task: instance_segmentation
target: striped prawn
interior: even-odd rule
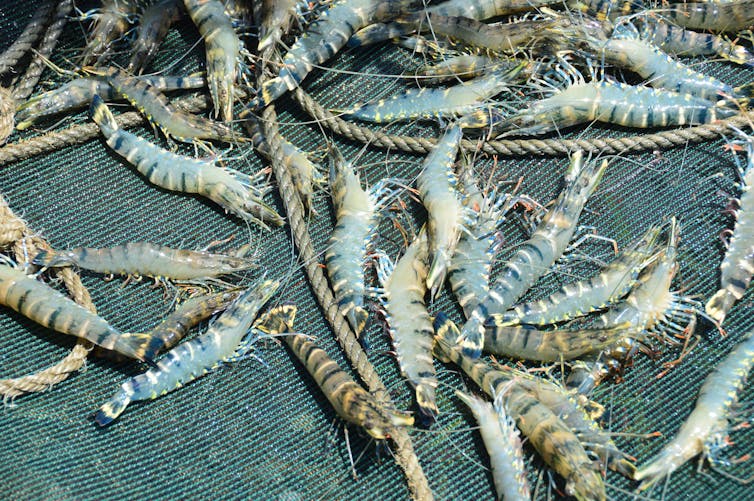
[[[305,335],[296,334],[282,336],[291,350],[312,376],[338,415],[344,420],[364,428],[370,436],[378,440],[390,438],[390,433],[395,427],[412,426],[415,420],[410,416],[387,408],[372,395],[355,382],[351,376],[341,369],[339,365]],[[281,332],[288,332],[292,326],[288,325],[288,329]]]
[[[491,316],[485,324],[501,327],[519,324],[546,325],[570,320],[576,317],[582,316],[615,303],[627,294],[637,282],[640,272],[648,265],[657,258],[658,242],[663,226],[655,225],[646,230],[645,234],[622,252],[596,276],[564,286],[547,298],[518,305],[504,313]]]
[[[89,106],[94,96],[98,95],[103,99],[108,101],[121,99],[121,95],[102,77],[87,77],[75,79],[55,89],[33,97],[18,106],[15,117],[17,122],[16,129],[24,130],[41,118]],[[207,83],[203,75],[190,75],[185,77],[172,77],[148,76],[138,77],[160,91],[182,90],[203,88]]]
[[[384,3],[377,0],[337,0],[311,24],[306,32],[296,40],[284,57],[277,77],[265,82],[250,105],[252,109],[261,109],[275,100],[289,90],[295,89],[317,65],[326,62],[345,46],[348,40],[355,31],[385,16],[391,16],[393,10],[410,0],[400,0]]]
[[[259,266],[251,259],[201,251],[168,248],[145,242],[135,242],[113,247],[100,249],[90,248],[75,248],[70,250],[48,251],[41,251],[32,259],[32,263],[40,266],[55,267],[75,266],[100,273],[165,278],[177,280],[195,280],[214,277],[253,269]]]
[[[97,315],[76,303],[63,294],[28,275],[5,257],[0,262],[0,304],[4,305],[47,328],[66,334],[82,338],[109,350],[116,350],[125,355],[132,358],[143,359],[142,355],[126,346],[119,345],[118,341],[124,334]]]
[[[689,29],[736,33],[751,27],[754,23],[754,0],[710,1],[701,0],[696,2],[675,2],[671,5],[655,10],[648,10],[647,14],[657,14],[669,22]]]
[[[705,305],[705,312],[721,324],[734,303],[742,298],[750,284],[754,270],[754,241],[751,230],[754,226],[754,192],[752,188],[754,184],[754,144],[751,138],[744,136],[747,156],[747,163],[745,169],[741,169],[741,195],[739,199],[735,225],[730,238],[727,251],[720,267],[721,276],[720,288]]]
[[[366,292],[364,267],[371,244],[373,233],[377,225],[378,215],[390,191],[384,192],[384,183],[380,183],[365,191],[361,186],[359,174],[354,171],[351,163],[346,163],[340,152],[332,145],[330,151],[330,189],[335,210],[336,224],[327,244],[325,259],[329,277],[337,302],[344,309],[347,320],[358,337],[365,327],[368,317],[368,312],[364,305],[364,297]]]
[[[507,394],[507,410],[531,445],[538,451],[544,462],[566,480],[565,490],[567,495],[574,496],[579,500],[606,500],[605,487],[600,474],[578,438],[562,420],[546,406],[540,402],[528,391],[517,384],[511,374],[494,369],[482,361],[473,359],[463,354],[461,347],[453,344],[455,335],[451,329],[438,328],[434,352],[440,360],[451,361],[457,365],[484,391],[493,398],[502,394]]]
[[[111,399],[106,402],[94,415],[95,422],[100,426],[105,426],[119,417],[131,402],[156,398],[176,389],[218,367],[223,363],[232,360],[237,353],[239,345],[264,305],[275,293],[279,287],[279,283],[272,280],[263,280],[254,285],[240,295],[210,327],[204,334],[172,349],[150,369],[146,373],[135,376],[126,381]]]
[[[124,347],[136,355],[141,360],[153,360],[160,351],[173,348],[177,344],[187,335],[188,331],[203,321],[224,310],[242,293],[239,289],[231,289],[207,295],[189,298],[181,304],[158,325],[146,333],[125,333],[116,340],[114,350],[121,351],[119,347]]]
[[[263,202],[263,195],[269,191],[269,187],[255,185],[255,178],[230,168],[218,167],[214,163],[202,161],[176,154],[163,149],[119,127],[112,114],[99,97],[95,96],[92,102],[91,113],[93,120],[98,124],[110,147],[132,164],[152,183],[165,189],[187,193],[196,193],[209,199],[246,221],[256,222],[264,226],[266,222],[278,226],[284,224],[283,218],[272,208]]]
[[[494,256],[502,242],[496,235],[497,228],[502,224],[505,214],[515,201],[507,194],[498,197],[494,192],[485,195],[478,187],[474,176],[472,164],[465,162],[460,181],[463,193],[462,203],[466,209],[467,218],[454,253],[448,266],[448,281],[467,318],[475,308],[478,300],[489,292],[489,280]]]
[[[233,119],[234,88],[238,75],[238,62],[241,57],[242,44],[233,27],[233,22],[226,12],[222,0],[184,0],[184,4],[192,20],[197,27],[205,43],[207,75],[210,95],[214,104],[214,117],[219,117],[227,123]]]
[[[468,406],[479,423],[481,434],[489,455],[495,487],[498,498],[507,501],[527,501],[532,498],[527,478],[523,457],[522,443],[514,422],[505,410],[503,401],[505,395],[502,393],[494,397],[494,405],[480,398],[461,392],[456,390],[455,395]]]
[[[729,427],[729,415],[737,399],[738,393],[742,390],[747,376],[754,364],[754,334],[749,332],[746,338],[733,349],[705,380],[700,390],[694,409],[684,423],[676,436],[654,457],[636,472],[635,479],[641,481],[639,490],[645,490],[658,481],[668,477],[687,461],[700,454],[707,458],[714,468],[723,463],[717,456],[717,452],[729,443],[726,438]],[[736,479],[744,483],[750,480]]]
[[[433,298],[437,296],[444,284],[448,268],[461,234],[461,227],[465,218],[465,212],[457,188],[457,181],[453,168],[462,137],[461,125],[455,124],[450,126],[426,158],[416,182],[420,198],[428,213],[429,269],[426,278],[426,284]]]
[[[562,255],[576,229],[576,223],[581,212],[589,197],[596,188],[607,166],[607,160],[600,164],[590,161],[585,161],[580,150],[572,155],[569,167],[565,177],[566,187],[559,196],[554,205],[545,216],[529,240],[523,243],[503,267],[500,274],[488,292],[479,302],[472,312],[461,332],[464,352],[475,358],[480,355],[484,342],[484,321],[490,315],[503,312],[509,307],[537,280],[546,273],[547,269]]]
[[[104,77],[113,88],[149,119],[150,123],[161,130],[168,139],[173,138],[179,141],[192,142],[204,139],[215,140],[232,143],[242,140],[229,126],[178,109],[168,102],[167,97],[153,87],[146,81],[138,78],[116,67],[112,67],[104,72]]]
[[[722,107],[709,100],[660,89],[602,81],[603,82],[577,83],[555,93],[551,96],[535,102],[528,108],[514,114],[495,124],[493,129],[503,136],[540,135],[567,127],[590,122],[604,122],[628,127],[645,128],[706,124],[736,115],[737,109]]]
[[[110,57],[112,50],[112,44],[125,35],[130,26],[132,18],[136,16],[138,9],[138,0],[102,0],[102,7],[98,10],[85,13],[82,17],[83,19],[94,18],[94,21],[90,29],[89,40],[82,54],[82,65],[88,65],[95,61],[98,66],[102,64]]]
[[[525,62],[512,69],[502,68],[496,69],[487,74],[470,81],[446,88],[433,88],[411,89],[388,99],[356,106],[344,112],[345,115],[364,121],[379,123],[435,118],[446,118],[464,115],[485,106],[485,101],[507,89],[514,82],[525,74],[530,65]]]
[[[297,0],[262,0],[260,3],[260,11],[261,22],[259,28],[259,43],[257,49],[259,53],[263,53],[270,47],[277,46],[281,40],[284,34],[288,32],[296,15],[296,10]]]
[[[393,265],[386,256],[382,256],[378,262],[377,272],[384,289],[383,294],[383,301],[390,332],[402,373],[414,388],[419,409],[426,419],[433,421],[438,414],[435,392],[438,382],[432,356],[432,348],[434,332],[432,322],[424,301],[427,290],[426,283],[429,268],[428,263],[428,241],[426,231],[422,229],[400,259]]]

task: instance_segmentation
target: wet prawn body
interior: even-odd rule
[[[319,348],[304,335],[295,334],[283,337],[291,350],[306,368],[315,380],[339,416],[348,422],[361,426],[375,439],[383,439],[388,438],[392,429],[396,426],[409,426],[413,425],[413,419],[409,416],[388,410],[376,400],[374,396],[366,391],[360,386],[333,360],[329,357],[325,351]]]
[[[297,0],[262,0],[261,5],[262,14],[261,18],[259,38],[258,52],[262,53],[269,47],[279,43],[284,33],[288,32],[296,13]]]
[[[24,130],[41,118],[89,106],[95,95],[99,95],[103,100],[116,100],[121,98],[120,94],[114,90],[104,78],[98,77],[88,77],[75,79],[55,89],[33,97],[18,107],[16,115],[17,129]],[[157,89],[164,91],[187,89],[197,89],[205,86],[206,82],[203,76],[190,75],[185,77],[163,77],[159,76],[139,77]]]
[[[234,29],[232,20],[226,13],[223,3],[219,0],[184,0],[184,4],[189,15],[199,31],[205,43],[206,53],[207,76],[210,93],[215,109],[215,117],[219,116],[228,123],[233,117],[233,90],[238,74],[237,68],[242,44]]]
[[[150,369],[146,373],[133,377],[126,381],[114,396],[95,413],[95,420],[101,427],[109,424],[121,414],[132,401],[154,399],[176,389],[193,380],[204,375],[232,358],[262,307],[277,291],[280,283],[266,279],[251,287],[235,300],[204,334],[172,349]]]
[[[494,256],[501,242],[496,238],[495,233],[508,209],[509,196],[505,195],[496,198],[494,194],[483,195],[477,186],[470,165],[462,172],[463,202],[467,215],[464,232],[462,231],[455,251],[448,266],[448,281],[467,319],[471,314],[479,299],[485,297],[489,290],[489,280]]]
[[[89,40],[82,56],[82,65],[88,65],[94,60],[98,66],[105,61],[111,54],[112,44],[124,35],[130,26],[130,18],[137,14],[139,4],[138,0],[103,0],[101,9],[92,15],[95,19],[90,31]]]
[[[508,87],[512,79],[520,70],[517,68],[512,71],[496,70],[487,75],[468,82],[463,83],[443,89],[435,88],[410,89],[401,94],[372,103],[357,106],[345,112],[348,116],[364,121],[379,123],[410,120],[461,116],[484,106],[484,101],[498,94]]]
[[[452,167],[458,152],[462,136],[462,128],[456,123],[448,129],[435,147],[426,158],[416,182],[420,198],[428,213],[429,269],[426,279],[428,288],[434,298],[446,280],[447,269],[461,234],[465,213],[457,188],[457,180]]]
[[[522,444],[514,422],[507,414],[502,403],[501,395],[496,396],[494,408],[489,402],[456,390],[456,395],[469,407],[480,426],[480,431],[490,458],[493,477],[498,498],[508,501],[526,501],[532,498],[527,478],[523,458]]]
[[[486,296],[481,299],[461,331],[464,352],[474,357],[479,357],[484,343],[484,321],[491,315],[504,312],[510,306],[538,279],[546,273],[548,268],[561,256],[576,229],[576,222],[588,198],[596,187],[607,165],[604,161],[600,167],[590,161],[585,163],[581,152],[575,152],[572,157],[570,166],[566,175],[566,187],[556,201],[554,207],[549,210],[529,240],[523,243],[512,257],[508,260]]]
[[[330,165],[330,187],[335,211],[336,223],[328,242],[325,254],[325,260],[330,281],[339,305],[343,308],[347,319],[357,335],[361,334],[367,322],[368,312],[365,307],[364,297],[366,292],[364,267],[371,239],[377,224],[377,201],[373,192],[361,188],[360,177],[353,169],[350,163],[346,163],[339,153],[334,153]]]
[[[501,394],[508,394],[507,409],[522,433],[539,453],[546,464],[566,479],[566,493],[582,500],[606,500],[605,489],[602,479],[581,443],[565,423],[545,405],[541,403],[522,387],[518,386],[515,379],[511,374],[494,369],[482,361],[473,359],[463,354],[462,350],[451,345],[452,340],[438,337],[434,350],[439,359],[451,361],[457,365],[483,390],[493,398]]]
[[[628,36],[614,36],[607,41],[594,44],[598,56],[606,62],[627,68],[643,77],[649,86],[661,88],[684,95],[688,95],[714,102],[726,96],[735,97],[741,97],[733,87],[721,81],[697,72],[662,52],[655,46],[645,41]]]
[[[214,164],[175,154],[159,147],[119,127],[112,114],[99,97],[95,95],[91,110],[92,118],[99,126],[109,146],[117,153],[122,156],[152,183],[168,190],[186,193],[195,193],[214,201],[228,211],[247,221],[268,222],[278,226],[284,223],[282,217],[263,201],[263,195],[269,191],[269,187],[257,185],[253,177],[230,168],[219,167]]]
[[[226,309],[240,294],[241,290],[229,290],[207,295],[190,298],[181,304],[158,325],[147,333],[126,333],[118,337],[114,345],[114,350],[120,352],[122,348],[134,353],[142,360],[153,360],[160,351],[172,348],[177,344],[188,334],[189,330],[216,314]]]
[[[700,390],[694,409],[681,427],[677,435],[653,458],[636,473],[636,479],[642,481],[640,489],[645,489],[668,476],[690,459],[702,453],[714,464],[716,459],[711,449],[724,443],[728,428],[728,417],[732,406],[736,403],[738,394],[742,389],[746,378],[754,363],[754,337],[750,332],[747,338],[736,346],[705,380]]]
[[[377,0],[336,0],[308,29],[294,44],[283,58],[283,64],[277,77],[265,82],[252,105],[255,108],[261,108],[272,102],[289,90],[295,89],[306,77],[315,66],[328,60],[344,47],[354,32],[370,23],[374,19],[381,7],[390,10],[391,6],[401,2],[392,0],[384,5]]]
[[[738,0],[729,2],[682,2],[674,3],[670,6],[662,8],[659,13],[662,17],[670,22],[689,29],[706,30],[720,32],[738,32],[754,25],[754,0]]]
[[[43,326],[62,333],[82,338],[110,350],[114,350],[118,340],[122,333],[102,318],[76,303],[61,293],[39,281],[26,275],[24,271],[4,263],[0,265],[0,303],[10,308]],[[118,352],[132,358],[141,358],[140,355],[124,347],[118,346]]]
[[[421,231],[396,264],[387,277],[382,270],[384,305],[390,333],[392,338],[401,372],[415,389],[418,406],[423,414],[431,420],[438,414],[435,396],[435,392],[438,382],[432,356],[432,349],[434,332],[432,322],[424,300],[427,290],[426,281],[428,274],[428,245],[426,231]]]
[[[168,137],[187,142],[204,139],[232,142],[238,141],[238,135],[229,127],[224,124],[179,110],[169,103],[166,97],[146,81],[133,76],[115,67],[111,67],[107,71],[105,76],[109,84],[143,114]]]
[[[752,230],[754,226],[754,192],[752,188],[754,184],[754,146],[749,142],[747,146],[747,165],[742,177],[741,187],[742,191],[738,204],[739,208],[736,212],[736,222],[724,257],[720,267],[720,288],[707,303],[705,307],[706,313],[716,320],[722,323],[734,303],[742,298],[748,288],[754,273],[754,238]]]
[[[656,258],[657,242],[662,229],[662,225],[654,225],[644,235],[625,250],[596,276],[564,286],[547,298],[518,305],[502,314],[492,315],[485,324],[501,327],[509,325],[528,324],[541,326],[570,320],[604,308],[617,302],[631,290],[637,282],[640,272],[652,261]]]
[[[541,135],[561,128],[594,121],[638,128],[648,128],[704,124],[735,115],[737,111],[731,108],[717,106],[709,100],[665,90],[603,81],[573,85],[533,104],[529,107],[494,125],[494,130],[503,132],[502,136],[515,135]]]

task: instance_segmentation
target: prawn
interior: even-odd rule
[[[126,99],[143,114],[147,117],[152,124],[163,132],[168,139],[172,138],[186,142],[203,139],[217,140],[231,143],[243,140],[228,126],[178,109],[168,102],[167,97],[146,82],[116,67],[112,67],[105,72],[105,77],[114,90]],[[211,78],[207,78],[211,88]]]
[[[223,3],[219,0],[184,0],[184,4],[189,15],[199,31],[205,43],[207,74],[210,95],[214,104],[214,115],[227,123],[233,119],[233,92],[238,73],[237,68],[237,62],[240,58],[242,44],[234,29],[231,18],[226,14]]]
[[[180,280],[191,280],[214,277],[257,268],[257,263],[245,258],[199,251],[168,248],[145,242],[135,242],[113,247],[100,249],[90,248],[77,248],[59,251],[40,251],[32,260],[33,264],[46,267],[62,267],[74,265],[97,273],[142,276]]]
[[[109,350],[114,350],[118,340],[123,334],[104,319],[76,303],[61,293],[28,275],[5,257],[0,262],[0,303],[43,326],[62,333],[82,338]],[[141,354],[119,345],[117,351],[131,358],[142,359]]]
[[[754,216],[752,216],[754,204],[754,192],[752,188],[754,184],[754,144],[747,137],[746,144],[748,158],[746,167],[742,172],[741,195],[739,199],[735,225],[728,245],[728,249],[720,266],[721,274],[720,288],[707,303],[705,307],[706,313],[721,324],[734,303],[742,298],[751,281],[754,270],[754,240],[751,236],[751,229],[754,225]]]
[[[532,104],[528,109],[520,111],[493,125],[496,131],[502,131],[501,136],[521,135],[539,135],[575,125],[594,121],[615,124],[628,127],[645,128],[706,124],[735,115],[737,110],[727,107],[716,106],[712,101],[667,90],[602,81],[576,84]]]
[[[662,230],[662,225],[654,225],[647,230],[644,235],[626,249],[611,263],[604,268],[597,276],[564,286],[547,298],[518,305],[503,314],[492,315],[486,323],[501,327],[518,324],[546,325],[570,320],[575,317],[582,316],[615,303],[627,294],[637,282],[640,272],[657,257],[657,241]]]
[[[294,355],[298,358],[315,380],[318,385],[339,416],[346,421],[363,427],[369,435],[378,440],[389,438],[392,429],[399,426],[412,426],[414,422],[413,417],[388,409],[377,401],[375,397],[360,386],[323,350],[319,348],[305,336],[300,334],[291,334],[283,337]]]
[[[462,139],[462,128],[456,124],[450,126],[438,143],[425,159],[422,169],[417,178],[417,186],[421,200],[428,212],[429,268],[426,278],[426,284],[432,298],[436,297],[444,283],[448,266],[459,240],[465,212],[456,188],[457,180],[452,168]]]
[[[134,0],[103,0],[101,9],[85,14],[84,18],[94,17],[94,21],[92,25],[88,43],[82,54],[82,65],[89,65],[95,59],[97,65],[101,65],[110,55],[112,43],[125,35],[131,23],[131,19],[137,14],[138,2]]]
[[[492,469],[493,478],[498,498],[507,501],[527,501],[531,499],[531,493],[526,476],[521,439],[513,420],[505,410],[502,399],[503,394],[498,394],[495,398],[494,405],[480,398],[456,390],[455,395],[469,407],[480,426],[480,432],[488,452]]]
[[[415,389],[417,402],[420,410],[426,418],[433,421],[438,413],[435,396],[435,392],[438,382],[432,356],[432,342],[434,333],[431,319],[424,301],[428,271],[428,241],[426,232],[423,228],[394,267],[385,256],[378,261],[377,273],[384,289],[383,302],[390,331],[401,372]]]
[[[529,392],[515,383],[515,379],[508,373],[494,369],[484,362],[464,355],[462,349],[452,345],[457,329],[438,328],[434,350],[435,354],[439,359],[451,361],[457,365],[484,391],[493,398],[501,394],[508,394],[507,409],[522,433],[539,453],[546,464],[552,468],[566,480],[566,494],[573,496],[580,500],[606,500],[604,484],[583,446],[575,435],[563,421],[546,406],[540,402]]]
[[[172,25],[180,19],[182,13],[180,0],[160,0],[144,8],[139,20],[136,39],[132,47],[132,54],[127,69],[128,73],[139,74],[146,68],[156,55],[162,42],[168,33]]]
[[[129,404],[134,401],[153,399],[172,391],[218,367],[224,362],[229,362],[237,351],[238,346],[256,318],[260,310],[276,292],[280,284],[272,280],[262,280],[241,294],[209,328],[206,333],[172,349],[152,368],[145,373],[133,377],[126,381],[111,399],[106,402],[94,415],[95,422],[100,426],[107,425],[120,416]]]
[[[158,325],[147,333],[125,333],[116,340],[114,351],[121,351],[118,347],[126,347],[131,352],[135,353],[140,360],[153,360],[160,351],[172,348],[186,336],[189,330],[201,322],[226,309],[240,294],[241,290],[227,290],[212,294],[190,298],[180,305]]]
[[[590,161],[585,162],[581,150],[572,155],[569,167],[565,177],[566,187],[530,238],[520,246],[518,250],[504,266],[500,275],[488,292],[479,302],[472,312],[462,330],[462,340],[464,352],[475,358],[479,356],[484,345],[484,322],[488,316],[504,311],[516,301],[563,253],[576,229],[576,223],[581,212],[589,197],[596,188],[607,166],[607,161],[603,161],[601,165]]]
[[[714,451],[724,445],[726,432],[728,428],[728,414],[737,400],[737,395],[742,389],[746,378],[754,363],[754,336],[750,332],[747,338],[736,346],[705,380],[700,390],[695,407],[673,440],[665,446],[663,450],[637,471],[634,479],[642,481],[639,490],[645,490],[656,482],[670,475],[683,464],[695,456],[703,453],[714,467],[718,462]]]
[[[279,227],[284,224],[284,219],[261,199],[270,187],[254,185],[254,178],[236,170],[217,166],[211,162],[206,162],[175,154],[159,147],[119,127],[112,114],[98,95],[92,100],[91,111],[92,119],[98,124],[110,147],[136,167],[138,171],[154,184],[168,190],[199,194],[215,202],[244,220],[257,222],[264,226],[266,221]]]
[[[16,129],[21,130],[26,129],[41,118],[89,106],[94,96],[99,95],[102,99],[109,100],[121,99],[121,97],[105,79],[97,77],[88,77],[75,79],[57,88],[33,97],[18,106],[15,117],[17,122]],[[162,91],[166,91],[203,88],[207,83],[203,75],[197,74],[183,77],[139,76],[152,87]]]
[[[338,304],[343,307],[348,321],[358,337],[365,327],[368,317],[368,311],[364,308],[365,282],[364,264],[377,223],[378,198],[379,185],[369,191],[362,189],[358,173],[354,172],[350,163],[346,163],[341,154],[333,145],[330,151],[330,186],[336,218],[336,225],[328,241],[325,253],[325,260],[332,287]]]
[[[296,15],[296,0],[261,0],[261,21],[259,29],[259,43],[257,49],[259,53],[264,53],[267,48],[277,45],[281,40],[283,35],[288,32]]]
[[[410,89],[401,94],[375,102],[356,106],[343,112],[347,116],[364,121],[379,123],[413,120],[421,118],[443,118],[464,115],[483,106],[484,101],[508,89],[511,82],[521,77],[521,73],[531,65],[525,62],[512,69],[496,69],[485,75],[470,81],[443,89],[437,88]]]
[[[728,2],[717,2],[707,1],[674,3],[670,6],[657,10],[648,10],[647,13],[658,14],[669,22],[689,29],[706,30],[717,32],[731,32],[735,33],[748,28],[754,24],[754,0],[735,0]]]

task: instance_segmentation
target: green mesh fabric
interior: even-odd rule
[[[46,393],[25,396],[0,409],[0,471],[0,496],[8,498],[178,498],[195,497],[281,499],[406,499],[409,495],[403,475],[384,446],[377,447],[361,429],[347,427],[357,478],[351,472],[343,425],[304,368],[280,344],[263,341],[253,357],[230,363],[185,387],[152,401],[132,404],[112,426],[99,430],[90,416],[126,379],[147,369],[142,364],[92,356],[86,369]],[[99,139],[2,167],[0,186],[12,209],[56,248],[115,245],[131,241],[149,241],[169,246],[202,249],[214,241],[235,238],[215,249],[230,249],[250,241],[262,268],[240,281],[249,284],[263,272],[286,283],[273,302],[298,304],[297,330],[317,337],[321,347],[347,368],[303,273],[287,227],[268,232],[241,224],[207,201],[154,188]],[[731,155],[720,142],[615,158],[580,221],[624,246],[664,216],[678,215],[684,227],[677,287],[703,301],[716,290],[723,249],[717,235],[733,221],[721,212],[728,202],[722,193],[736,194],[737,171]],[[658,380],[664,362],[677,358],[679,350],[667,350],[655,360],[639,355],[621,384],[602,384],[594,397],[607,408],[604,426],[625,434],[663,433],[662,439],[617,435],[618,444],[643,464],[672,437],[693,407],[699,387],[712,368],[752,326],[750,293],[729,314],[726,339],[710,328],[699,329],[700,342],[680,365]],[[418,456],[437,499],[493,498],[494,494],[488,459],[472,418],[452,392],[460,387],[480,391],[461,377],[456,367],[438,363],[440,417],[432,429],[410,431]],[[406,76],[423,61],[404,50],[388,45],[346,52],[327,65],[336,71],[314,71],[304,85],[327,108],[339,109],[413,85]],[[370,148],[337,138],[310,120],[287,95],[278,102],[281,129],[286,138],[315,155],[334,139],[347,159],[354,159],[369,186],[384,177],[403,178],[408,185],[419,170],[423,158]],[[0,316],[0,377],[18,377],[54,364],[70,350],[75,340],[45,329],[4,307]],[[160,321],[172,304],[149,280],[126,284],[83,272],[83,278],[101,315],[123,331],[145,331]],[[558,194],[567,159],[478,158],[480,177],[497,183],[521,183],[520,190],[545,204]],[[750,490],[717,474],[698,473],[692,461],[669,478],[667,499],[744,498]],[[412,391],[400,375],[382,317],[373,313],[366,334],[371,346],[369,356],[400,409],[414,409]],[[186,18],[171,33],[153,67],[184,75],[202,68],[205,53],[194,28]],[[560,285],[596,272],[595,264],[574,257],[544,279],[526,297],[544,297]],[[32,2],[0,2],[1,48],[13,41],[33,11]],[[334,221],[327,190],[317,192],[310,229],[320,260]],[[84,44],[82,24],[70,21],[53,61],[68,68]],[[559,497],[536,454],[527,446],[527,464],[538,498]],[[226,164],[250,174],[267,166],[248,146],[222,152]],[[750,81],[752,70],[722,63],[700,62],[697,67],[735,85]],[[375,245],[394,257],[404,244],[391,220],[382,223]],[[515,216],[503,228],[505,243],[501,261],[512,253],[527,231]],[[609,471],[606,479],[610,499],[628,499],[636,485]],[[10,142],[88,119],[84,112],[11,136]],[[733,431],[732,459],[751,451],[754,430]],[[445,311],[458,322],[461,311],[448,289],[430,307],[432,312]],[[438,134],[435,124],[391,125],[390,132],[426,136]],[[591,241],[578,248],[577,253],[609,260],[610,245]],[[407,195],[403,195],[412,219],[419,226],[424,210]],[[594,125],[584,135],[634,134]],[[725,469],[743,477],[752,470],[749,461]],[[50,87],[65,79],[46,71],[41,87]],[[155,137],[148,127],[134,131],[145,137]],[[751,387],[741,394],[742,402],[751,402]],[[270,199],[281,212],[283,203],[271,195]],[[660,497],[661,487],[649,493]]]

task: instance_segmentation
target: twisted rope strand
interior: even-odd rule
[[[56,3],[56,0],[47,0],[37,9],[19,37],[0,55],[0,76],[12,70],[17,70],[16,65],[29,51],[44,32],[47,24],[47,21]]]

